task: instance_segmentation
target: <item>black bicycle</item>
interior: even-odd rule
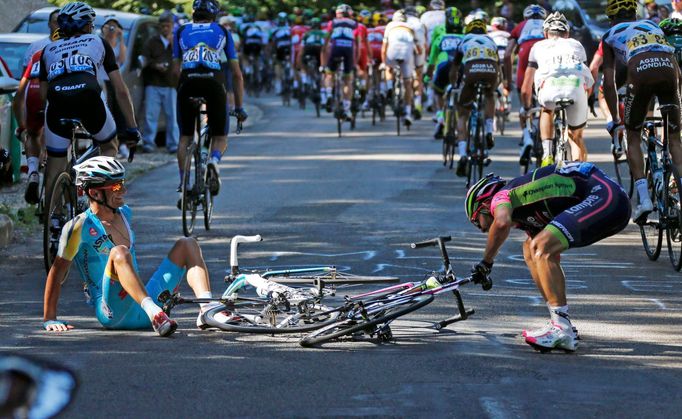
[[[484,134],[485,114],[484,115],[485,103],[485,90],[489,89],[489,85],[478,81],[475,85],[475,96],[468,122],[468,128],[467,145],[468,155],[466,171],[467,179],[466,187],[469,187],[483,177],[483,168],[491,164],[487,154],[487,147]]]
[[[92,140],[92,136],[84,127],[79,119],[61,119],[60,124],[71,129],[72,135],[68,153],[69,159],[67,166],[53,181],[51,187],[45,191],[45,200],[44,213],[42,218],[43,224],[43,243],[44,265],[47,272],[49,272],[57,252],[63,226],[77,215],[86,210],[88,204],[87,199],[78,189],[75,183],[76,177],[74,166],[100,154],[100,147],[94,142],[80,155],[80,141]],[[131,149],[131,160],[135,149]]]
[[[442,147],[443,165],[452,169],[454,164],[454,158],[457,142],[457,119],[458,121],[457,107],[459,92],[454,86],[448,85],[444,98],[444,109],[443,142]]]
[[[568,98],[558,99],[555,103],[554,120],[554,130],[555,134],[552,143],[552,150],[551,155],[555,164],[561,161],[573,161],[572,152],[569,138],[566,114],[566,108],[574,104],[574,100]]]

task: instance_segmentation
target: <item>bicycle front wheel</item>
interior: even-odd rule
[[[69,173],[63,172],[54,181],[49,204],[46,206],[43,218],[43,241],[44,263],[46,270],[48,273],[57,254],[61,232],[64,225],[70,220],[75,217],[77,201],[75,190],[71,177]]]
[[[196,158],[195,152],[197,144],[193,143],[187,149],[184,165],[184,169],[182,183],[182,194],[181,201],[182,220],[183,234],[187,237],[192,235],[193,230],[196,219],[197,205],[196,194],[200,192],[197,189],[197,179],[193,169]]]
[[[647,177],[648,193],[654,205],[654,211],[649,214],[646,223],[639,225],[640,231],[645,252],[648,258],[653,261],[657,260],[660,254],[662,245],[663,229],[661,223],[662,217],[658,209],[660,207],[655,189],[652,173],[649,160],[647,158],[645,168],[645,172]]]
[[[669,257],[674,268],[678,272],[682,267],[682,198],[680,192],[680,176],[676,166],[672,163],[670,167],[673,171],[668,170],[664,185],[664,207],[666,235]]]
[[[309,347],[322,344],[341,337],[351,335],[357,332],[362,332],[373,334],[377,325],[384,324],[423,307],[433,301],[434,295],[417,295],[412,297],[383,298],[379,300],[369,302],[373,307],[368,308],[369,312],[365,318],[359,313],[351,318],[346,318],[325,326],[319,328],[303,338],[299,343],[304,347]]]

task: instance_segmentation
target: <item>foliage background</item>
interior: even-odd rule
[[[265,6],[273,15],[280,11],[290,11],[296,6],[303,8],[312,8],[318,10],[329,9],[342,2],[350,4],[354,7],[372,9],[379,8],[380,0],[267,0],[245,0],[233,1],[219,0],[222,5],[223,10],[230,10],[236,7],[242,8],[254,14],[259,8]],[[163,10],[175,8],[177,5],[181,5],[187,13],[191,13],[192,0],[83,0],[95,7],[119,9],[123,11],[138,12],[145,6],[155,14],[160,14]],[[494,16],[496,9],[495,0],[446,0],[446,5],[459,7],[466,14],[471,8],[472,3],[477,3]],[[526,4],[531,2],[528,0],[511,1],[515,8],[515,14],[519,15]],[[408,3],[428,5],[429,0],[409,0],[405,2],[395,2],[396,6],[400,4]],[[55,5],[59,6],[74,0],[48,0]],[[535,1],[541,3],[544,1]],[[502,2],[498,0],[498,4]]]

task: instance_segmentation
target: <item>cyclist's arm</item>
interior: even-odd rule
[[[602,66],[603,62],[603,56],[596,54],[595,54],[591,63],[590,64],[589,69],[593,79],[595,82],[598,78],[599,68]]]
[[[21,78],[19,86],[13,99],[12,106],[13,111],[18,124],[21,129],[25,129],[26,125],[25,115],[24,114],[26,89],[28,85],[30,80],[24,77]]]
[[[233,90],[235,101],[235,105],[237,108],[241,108],[243,104],[243,78],[238,58],[236,53],[232,36],[229,32],[226,32],[227,36],[227,40],[225,48],[225,53],[232,71],[233,85]]]
[[[530,108],[532,104],[532,92],[534,81],[534,76],[537,69],[529,65],[526,70],[524,78],[524,82],[521,88],[521,93],[520,91],[522,105],[526,108]]]
[[[44,314],[43,321],[45,322],[57,319],[57,308],[61,290],[61,287],[69,271],[72,262],[57,255],[48,274],[45,288],[44,299]],[[61,328],[53,326],[52,330],[66,330],[66,328]]]
[[[513,55],[516,53],[517,47],[516,39],[512,38],[509,41],[509,42],[505,51],[504,62],[504,74],[505,88],[509,91],[511,87],[513,60]]]
[[[610,114],[614,117],[614,121],[619,119],[618,102],[618,97],[615,79],[615,70],[616,58],[613,49],[604,42],[603,49],[603,58],[604,60],[602,68],[603,72],[604,96],[607,103]]]
[[[354,64],[356,67],[359,61],[360,53],[361,38],[360,37],[356,35],[355,38],[355,42],[356,48],[354,48]]]
[[[509,234],[512,227],[512,210],[511,206],[502,204],[497,206],[494,211],[494,219],[492,224],[490,227],[486,247],[483,258],[484,262],[492,263]]]
[[[383,63],[386,63],[387,52],[388,46],[388,37],[385,36],[383,40],[381,52],[381,58]]]

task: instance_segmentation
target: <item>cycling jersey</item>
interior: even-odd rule
[[[492,39],[486,35],[482,34],[467,34],[462,40],[457,49],[455,62],[463,64],[462,75],[462,88],[459,99],[460,106],[470,106],[476,98],[476,85],[481,82],[484,86],[483,95],[489,97],[493,95],[498,85],[498,77],[499,69],[497,47]]]
[[[646,52],[659,52],[673,54],[675,49],[669,45],[662,30],[653,22],[649,20],[643,20],[639,21],[618,23],[603,35],[603,42],[612,47],[616,56],[620,62],[627,63],[636,55]]]
[[[445,25],[445,12],[442,10],[431,10],[423,13],[420,18],[421,23],[425,26],[426,30],[426,40],[428,44],[432,44],[433,37],[433,33],[435,28],[440,25]]]
[[[248,23],[241,28],[241,32],[243,40],[244,45],[251,45],[255,44],[259,46],[263,44],[263,30],[257,25],[253,23]]]
[[[295,25],[291,30],[291,42],[294,48],[294,52],[297,53],[301,48],[303,44],[302,43],[304,36],[310,29],[308,26],[300,25]]]
[[[45,38],[41,39],[30,44],[26,51],[22,60],[22,69],[26,69],[33,57],[38,51],[42,51],[45,46],[52,42],[50,36],[46,36]]]
[[[29,80],[25,92],[25,108],[26,128],[29,132],[34,133],[38,132],[44,126],[44,116],[43,112],[45,105],[40,94],[40,82],[39,78],[40,68],[40,62],[42,55],[42,49],[36,52],[31,58],[26,67],[22,78]]]
[[[442,93],[450,82],[449,76],[451,64],[455,59],[460,42],[461,43],[463,36],[458,34],[438,33],[431,44],[430,53],[428,62],[429,66],[435,66],[435,70],[433,80],[435,90]]]
[[[544,20],[540,19],[528,19],[523,21],[512,30],[510,37],[515,40],[518,47],[518,59],[516,77],[516,85],[519,90],[523,84],[525,72],[528,64],[528,56],[533,45],[544,38],[544,33],[542,29]]]
[[[66,260],[75,262],[84,285],[84,291],[87,303],[95,308],[97,317],[101,324],[108,328],[125,329],[145,328],[150,326],[149,319],[141,308],[123,289],[114,274],[106,270],[110,252],[116,245],[106,231],[99,218],[89,209],[66,223],[62,231],[57,255]],[[166,258],[146,285],[146,290],[154,302],[159,305],[157,297],[163,290],[174,291],[177,287],[184,274],[184,269],[176,266]],[[130,241],[129,251],[131,255],[134,271],[139,272],[136,256],[135,235],[130,226],[132,212],[128,206],[122,206],[119,210],[125,225]]]
[[[667,42],[674,48],[675,52],[675,56],[677,60],[678,64],[682,64],[682,35],[675,34],[675,35],[670,36],[666,37]]]
[[[292,44],[292,32],[290,27],[286,26],[276,27],[273,31],[271,35],[271,39],[276,49],[285,48],[290,48]]]
[[[355,39],[355,35],[354,32],[358,25],[354,20],[347,18],[336,18],[328,22],[327,30],[330,34],[331,44],[333,49],[340,48],[353,48]]]
[[[500,61],[504,59],[505,51],[508,45],[510,36],[511,36],[509,32],[501,30],[492,30],[487,33],[493,40],[497,46],[498,54]]]
[[[619,232],[628,225],[631,209],[629,198],[622,188],[591,163],[573,162],[565,162],[560,165],[552,165],[532,171],[525,175],[512,180],[493,197],[491,203],[491,212],[494,216],[497,209],[504,206],[512,210],[511,218],[516,228],[526,231],[532,238],[545,228],[561,241],[565,248],[583,247]]]
[[[420,53],[416,55],[415,64],[417,67],[421,67],[425,64],[426,50],[426,29],[422,22],[421,22],[419,18],[412,16],[408,16],[407,22],[412,28],[414,32],[415,44],[420,47]]]
[[[461,62],[464,64],[474,60],[481,60],[497,62],[499,60],[497,50],[497,46],[493,40],[489,36],[481,34],[468,34],[463,38],[458,46],[458,52],[461,56]]]
[[[304,46],[324,46],[325,40],[327,34],[325,31],[317,29],[319,30],[311,30],[305,33],[303,36],[302,42]]]
[[[377,62],[381,62],[381,52],[383,41],[384,36],[385,26],[380,26],[368,29],[368,41],[370,46],[371,52],[373,59]]]
[[[119,69],[113,50],[103,38],[90,34],[84,34],[55,41],[44,47],[39,66],[39,81],[48,83],[47,104],[45,112],[45,131],[46,147],[48,154],[56,157],[65,156],[71,141],[72,132],[70,128],[59,123],[62,118],[78,118],[98,143],[106,143],[116,136],[116,125],[110,112],[102,99],[99,81],[106,74]]]
[[[253,23],[260,28],[262,32],[262,43],[266,45],[269,41],[269,37],[272,29],[273,29],[273,23],[267,20],[262,20],[264,21],[257,21]]]
[[[175,33],[173,45],[173,58],[182,60],[181,66],[183,73],[196,73],[217,71],[221,71],[221,52],[225,54],[228,60],[237,60],[233,39],[227,30],[215,22],[209,23],[188,23],[180,27]]]

